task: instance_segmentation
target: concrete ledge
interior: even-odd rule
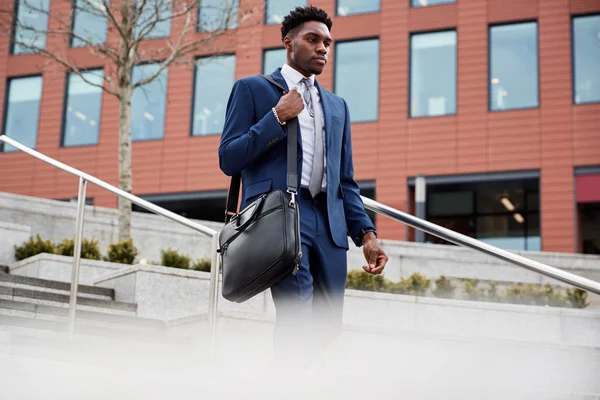
[[[14,263],[9,265],[10,274],[70,283],[71,279],[73,261],[73,257],[42,253]],[[119,270],[128,267],[128,265],[96,260],[81,259],[80,264],[80,274],[79,283],[82,284],[90,285],[96,277],[110,272]]]
[[[11,223],[3,221],[0,221],[0,236],[1,240],[0,247],[0,264],[7,264],[15,261],[15,246],[19,246],[28,240],[32,233],[31,227],[28,225]]]

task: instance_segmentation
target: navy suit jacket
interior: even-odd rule
[[[261,194],[277,189],[286,190],[287,168],[286,129],[287,125],[281,126],[277,121],[271,109],[277,104],[282,94],[280,90],[260,76],[252,76],[238,80],[234,85],[228,101],[224,128],[219,147],[219,161],[221,170],[228,176],[242,175],[242,209]],[[325,119],[326,147],[327,207],[330,231],[334,242],[339,247],[348,248],[348,234],[358,247],[362,245],[362,229],[374,227],[364,208],[358,186],[354,179],[349,111],[346,102],[341,98],[324,89],[315,80],[315,84],[319,91]],[[298,187],[300,187],[302,160],[302,144],[300,128],[298,123]],[[272,75],[275,81],[288,88],[279,68]]]

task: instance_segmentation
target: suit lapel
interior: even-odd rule
[[[325,123],[324,125],[326,146],[326,153],[331,146],[331,135],[332,129],[330,129],[331,125],[331,117],[334,111],[333,103],[331,102],[330,95],[328,91],[322,89],[319,83],[315,79],[315,84],[318,89],[322,105]]]

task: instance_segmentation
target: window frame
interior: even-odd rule
[[[533,18],[534,19],[529,19],[509,21],[493,23],[488,23],[487,36],[487,44],[488,50],[487,59],[487,81],[488,101],[487,108],[489,113],[498,113],[515,111],[530,110],[542,108],[542,103],[540,77],[540,50],[539,23],[539,19]],[[535,23],[536,27],[536,55],[537,83],[537,105],[535,106],[513,108],[496,110],[492,109],[491,71],[492,54],[491,31],[494,27],[525,24],[528,23]]]
[[[354,13],[347,15],[340,15],[338,11],[339,7],[339,3],[343,0],[335,0],[335,5],[334,3],[335,11],[335,17],[343,18],[348,17],[362,15],[369,15],[379,13],[381,13],[381,0],[377,0],[379,1],[379,9],[375,11],[366,12]]]
[[[336,92],[337,60],[338,50],[337,46],[340,44],[377,40],[379,44],[378,59],[378,72],[377,95],[377,110],[375,119],[373,119],[362,121],[348,121],[352,124],[376,123],[380,121],[380,108],[381,100],[380,102],[381,90],[381,75],[380,71],[381,65],[381,36],[365,36],[365,37],[345,39],[333,42],[333,60],[332,93],[337,95]],[[348,101],[344,98],[344,102],[348,105]]]
[[[458,54],[458,45],[459,41],[458,34],[458,27],[453,27],[451,28],[442,28],[433,30],[415,31],[409,32],[408,39],[408,61],[407,70],[408,74],[407,111],[407,117],[410,121],[412,119],[435,118],[439,118],[457,116],[459,108],[458,97],[458,67],[459,63]],[[456,74],[455,79],[455,97],[456,109],[454,113],[434,116],[412,116],[411,113],[412,87],[412,60],[413,56],[412,51],[412,40],[413,36],[417,35],[438,33],[447,32],[451,32],[451,31],[455,32],[456,36],[455,50],[456,48],[455,65]]]
[[[222,134],[223,132],[218,133],[214,133],[202,135],[194,135],[194,113],[196,101],[196,95],[197,71],[197,64],[198,60],[203,59],[217,57],[227,57],[231,56],[235,57],[234,70],[234,77],[233,82],[235,85],[236,79],[236,70],[238,58],[236,52],[226,53],[215,55],[202,55],[194,57],[194,64],[192,82],[192,94],[190,115],[189,130],[189,137],[194,138],[199,138],[214,137]]]
[[[592,12],[590,13],[585,13],[571,14],[570,17],[571,49],[571,77],[572,105],[577,106],[595,104],[600,104],[600,100],[596,101],[576,102],[575,99],[576,95],[575,86],[575,25],[575,19],[585,17],[600,17],[600,12]]]
[[[22,79],[34,77],[41,77],[42,79],[41,83],[40,100],[40,105],[38,111],[37,117],[38,123],[38,132],[39,130],[39,123],[41,111],[41,106],[43,94],[44,86],[44,79],[43,74],[37,73],[8,77],[5,78],[5,88],[4,99],[2,119],[2,133],[6,135],[6,126],[8,122],[8,113],[10,89],[10,81],[17,79]],[[0,154],[6,154],[5,147],[6,143],[1,141],[0,146]],[[36,145],[34,149],[37,147],[37,140],[38,138],[36,134]]]
[[[284,50],[285,52],[286,48],[284,47],[271,47],[267,48],[263,48],[262,50],[261,65],[261,71],[264,72],[265,72],[264,67],[265,67],[266,55],[267,52],[277,50]]]
[[[446,3],[438,4],[423,6],[414,6],[412,5],[413,1],[412,0],[408,0],[409,5],[409,9],[413,9],[424,8],[434,7],[445,6],[451,4],[455,4],[459,1],[457,0],[452,0]]]
[[[168,99],[167,99],[169,87],[168,83],[169,79],[168,72],[171,66],[171,64],[164,69],[167,73],[166,85],[167,89],[164,93],[165,99],[164,119],[163,126],[163,133],[162,137],[158,138],[146,139],[134,139],[133,134],[133,130],[131,125],[133,122],[133,114],[134,113],[130,112],[130,132],[132,145],[136,143],[150,142],[164,140],[166,136],[167,111]],[[133,86],[133,75],[135,67],[148,65],[161,64],[165,59],[159,59],[157,60],[146,60],[139,63],[133,64],[130,79]],[[131,107],[133,110],[133,98],[135,90],[136,89],[132,89],[131,100],[132,102]],[[152,82],[158,78],[157,76]]]
[[[73,46],[73,42],[75,38],[73,35],[74,27],[75,29],[76,9],[76,5],[78,0],[72,0],[70,28],[69,42],[68,47],[73,49],[82,48],[89,48],[89,45],[86,44],[82,46]],[[103,43],[99,43],[96,45],[105,44],[108,39],[108,34],[109,22],[107,19],[106,25],[107,23],[106,30],[106,34],[105,39]],[[93,68],[96,69],[98,68]]]
[[[65,146],[64,140],[65,136],[67,109],[68,102],[69,96],[68,97],[69,85],[69,75],[74,72],[65,71],[65,81],[63,98],[62,115],[60,136],[59,143],[59,148],[63,149],[73,148],[77,148],[95,146],[99,146],[100,132],[102,121],[103,98],[104,94],[104,89],[99,89],[101,90],[100,95],[101,99],[100,110],[100,117],[98,121],[98,143],[92,144],[85,144]],[[91,72],[97,70],[101,70],[105,73],[103,65],[98,67],[91,67],[81,68],[80,71],[82,73]]]
[[[19,6],[20,0],[13,0],[13,8],[12,15],[13,13],[13,18],[11,22],[11,35],[9,41],[9,56],[15,56],[36,54],[34,51],[26,53],[18,54],[14,53],[16,33],[18,24],[18,18]],[[44,49],[46,49],[48,37],[47,32],[44,34],[45,38]],[[49,22],[49,16],[45,16],[47,17],[46,26],[47,31]],[[49,0],[48,7],[48,13],[50,10],[51,4],[51,0]],[[36,74],[32,76],[37,76]],[[26,75],[22,77],[27,77]]]

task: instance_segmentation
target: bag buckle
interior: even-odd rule
[[[291,195],[289,205],[293,207],[296,205],[296,195],[297,193],[288,189],[287,192],[288,193]]]

